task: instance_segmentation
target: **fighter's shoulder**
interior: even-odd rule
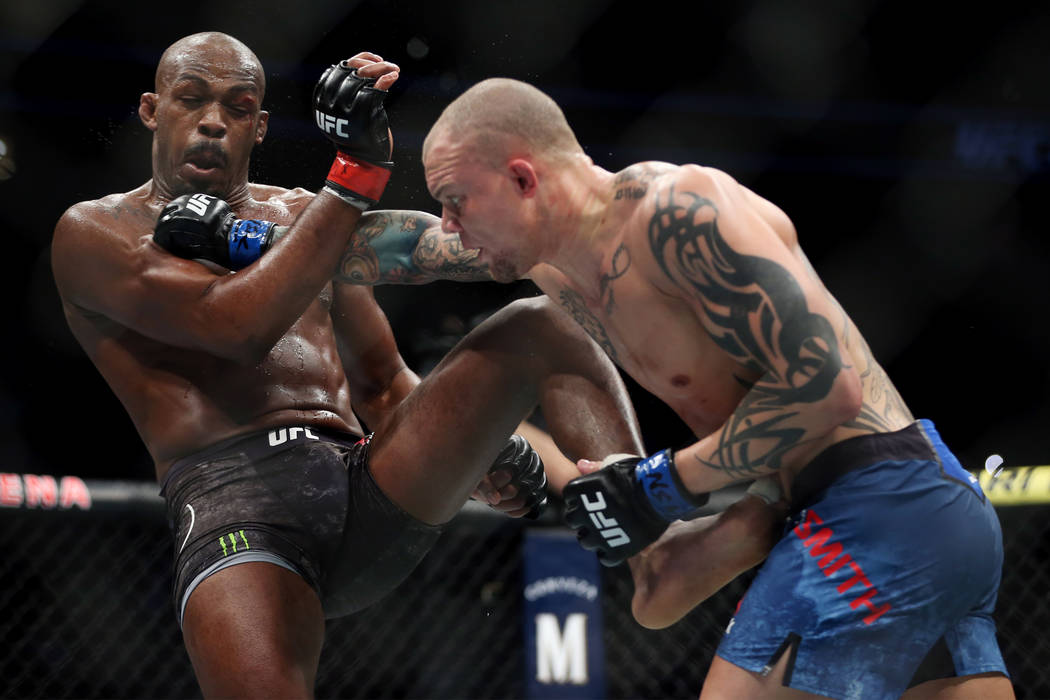
[[[737,195],[741,187],[737,181],[727,173],[714,167],[691,164],[678,165],[665,175],[663,184],[669,187],[673,186],[677,191],[690,192],[709,198],[725,199]]]
[[[674,193],[680,195],[693,195],[700,204],[712,206],[721,220],[731,215],[742,221],[762,220],[764,226],[737,227],[738,234],[745,232],[772,232],[791,249],[797,245],[798,237],[793,223],[787,214],[778,206],[754,192],[727,173],[716,168],[694,165],[679,166],[673,177]]]
[[[644,187],[650,184],[660,177],[673,172],[679,167],[673,164],[659,161],[644,161],[630,165],[615,173],[615,182],[618,186],[627,183],[638,183]]]
[[[142,187],[130,192],[110,194],[97,199],[78,202],[69,207],[61,216],[56,224],[53,245],[67,244],[70,240],[88,236],[112,236],[121,235],[129,229],[134,230],[142,226],[150,228],[156,217],[156,212],[152,211],[143,197]]]
[[[151,232],[157,213],[148,203],[147,198],[140,188],[127,193],[113,194],[93,200],[85,200],[72,205],[61,216],[55,226],[51,247],[51,262],[53,274],[61,296],[67,302],[73,302],[106,275],[96,275],[101,259],[122,260],[124,265],[134,257],[133,251],[138,249],[141,237]]]

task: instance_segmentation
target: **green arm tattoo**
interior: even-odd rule
[[[791,272],[770,258],[744,254],[734,249],[719,230],[719,212],[714,202],[695,193],[669,188],[658,197],[655,213],[650,220],[648,233],[651,250],[665,275],[700,304],[705,316],[704,325],[714,342],[737,361],[761,374],[723,426],[710,436],[709,448],[698,450],[694,456],[703,465],[738,480],[780,469],[785,453],[819,436],[812,406],[830,396],[834,382],[845,365],[831,321],[808,308],[804,291]]]
[[[442,232],[440,218],[421,211],[377,210],[363,214],[333,276],[333,280],[340,283],[365,285],[386,284],[421,284],[439,280],[470,281],[491,281],[488,265],[477,261],[478,254],[476,250],[464,248],[457,235]],[[284,227],[278,227],[274,239],[280,238],[288,230]]]

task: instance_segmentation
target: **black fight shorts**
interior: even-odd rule
[[[224,441],[174,463],[163,480],[161,492],[167,503],[168,522],[174,537],[174,607],[180,626],[190,594],[204,579],[230,565],[260,561],[282,566],[300,575],[317,592],[327,618],[339,617],[361,610],[393,590],[417,565],[440,536],[441,527],[423,523],[403,511],[378,488],[367,467],[369,439],[296,426],[255,433]]]

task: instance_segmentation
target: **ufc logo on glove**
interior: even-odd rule
[[[594,501],[590,500],[586,494],[580,493],[580,499],[595,526],[610,547],[617,547],[630,543],[630,538],[624,530],[618,526],[617,519],[605,516],[606,501],[601,491],[596,491]]]
[[[199,215],[204,216],[208,206],[215,198],[205,194],[194,194],[185,203],[186,208],[187,208]]]
[[[346,119],[338,119],[330,115],[325,114],[318,110],[315,110],[316,122],[318,126],[324,133],[329,134],[334,133],[338,136],[345,138],[349,138],[349,133],[346,129],[350,121]]]
[[[571,480],[564,488],[565,511],[563,516],[566,523],[575,530],[582,548],[596,551],[603,566],[614,566],[633,556],[660,537],[672,521],[696,516],[707,500],[707,494],[692,495],[685,488],[675,468],[672,450],[667,449],[645,458],[631,455],[611,455],[604,460],[604,466],[598,470]]]

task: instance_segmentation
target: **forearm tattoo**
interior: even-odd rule
[[[478,261],[478,250],[465,248],[457,235],[441,232],[439,223],[436,229],[430,226],[421,238],[413,254],[413,261],[416,268],[426,273],[431,278],[461,281],[477,281],[492,280],[488,264]]]
[[[440,279],[470,281],[491,279],[487,265],[477,262],[477,251],[464,249],[457,235],[442,233],[439,218],[422,212],[402,211],[376,211],[363,214],[334,275],[334,281],[353,284],[376,284],[380,283],[417,284]]]
[[[676,192],[672,186],[659,195],[648,233],[652,252],[666,276],[692,294],[709,320],[705,325],[714,342],[738,362],[762,374],[721,429],[719,443],[711,454],[697,456],[702,464],[740,478],[779,469],[785,452],[810,439],[801,420],[794,420],[810,405],[827,397],[843,365],[835,332],[827,317],[809,311],[800,285],[789,271],[771,259],[737,252],[724,238],[718,228],[718,209],[713,202],[692,192]]]

